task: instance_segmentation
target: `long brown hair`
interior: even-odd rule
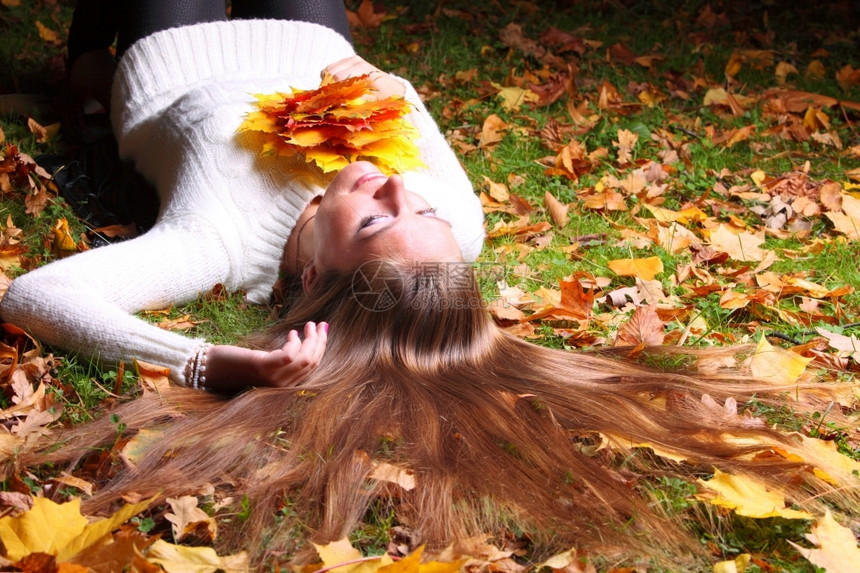
[[[702,373],[695,368],[696,353],[670,371],[596,354],[549,349],[520,340],[498,328],[484,306],[474,276],[452,278],[428,266],[378,263],[364,266],[357,275],[321,277],[313,296],[299,298],[277,325],[248,342],[269,349],[284,344],[288,331],[312,320],[330,322],[329,344],[321,365],[294,389],[253,389],[229,400],[180,388],[125,404],[115,412],[129,433],[144,428],[160,432],[144,459],[105,485],[90,502],[91,509],[104,509],[123,493],[178,495],[211,484],[230,487],[250,501],[251,511],[235,544],[294,552],[297,537],[325,543],[345,536],[358,526],[371,505],[382,505],[411,530],[414,541],[438,549],[466,537],[514,530],[529,538],[537,555],[574,546],[602,551],[618,546],[640,555],[671,547],[680,555],[698,547],[682,522],[668,518],[637,481],[644,475],[708,475],[714,469],[757,475],[795,493],[826,489],[804,466],[786,461],[755,462],[751,457],[787,440],[782,434],[716,413],[700,400],[705,393],[717,400],[750,395],[764,386],[739,383],[737,373]],[[104,419],[72,431],[63,450],[50,454],[53,459],[74,459],[97,441],[113,437],[114,423]],[[375,465],[385,462],[415,474],[415,488],[408,489],[370,477]],[[622,445],[649,444],[687,462],[671,462]],[[613,436],[616,448],[600,448],[605,436]]]

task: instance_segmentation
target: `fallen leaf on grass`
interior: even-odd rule
[[[55,123],[47,126],[43,126],[30,117],[27,121],[28,128],[32,134],[36,136],[36,143],[45,143],[51,140],[55,136],[56,136],[60,129],[60,123]]]
[[[852,334],[848,336],[828,331],[822,328],[818,327],[815,329],[817,333],[827,339],[830,347],[848,353],[856,362],[860,363],[860,340]]]
[[[77,243],[72,235],[68,221],[64,218],[60,218],[56,222],[53,229],[54,247],[59,253],[69,253],[77,251]]]
[[[191,533],[204,531],[208,537],[207,541],[214,541],[217,536],[217,526],[215,520],[198,507],[198,499],[193,496],[187,495],[176,498],[167,498],[166,502],[171,506],[172,513],[165,513],[165,519],[171,523],[174,540],[179,541]]]
[[[807,358],[793,352],[772,346],[763,334],[751,359],[750,367],[752,375],[760,380],[777,385],[787,385],[794,384],[804,372],[812,357]]]
[[[375,12],[374,2],[370,0],[363,0],[356,11],[347,10],[347,18],[351,26],[371,29],[379,26],[386,19],[386,12]]]
[[[738,515],[755,518],[782,517],[788,519],[813,519],[812,515],[807,512],[786,508],[783,494],[769,490],[761,483],[750,477],[727,474],[715,468],[713,478],[707,481],[698,478],[696,482],[717,495],[706,495],[700,494],[695,497],[714,505],[724,507],[734,510]]]
[[[212,547],[190,547],[171,544],[162,540],[158,540],[149,547],[146,553],[146,558],[150,561],[162,566],[167,573],[214,573],[220,570],[226,573],[244,573],[250,571],[247,554],[243,552],[221,557]]]
[[[170,369],[162,366],[150,364],[142,361],[136,360],[134,364],[144,391],[160,392],[169,386],[169,377]]]
[[[496,114],[491,114],[483,122],[479,143],[479,147],[486,148],[490,148],[501,142],[504,136],[504,132],[508,129],[508,125]]]
[[[44,24],[37,20],[35,23],[40,38],[46,42],[56,45],[62,44],[62,41],[59,36],[58,33],[44,25]]]
[[[860,550],[857,546],[857,540],[852,531],[836,522],[829,509],[812,527],[811,533],[806,535],[807,539],[817,547],[809,549],[788,541],[801,555],[817,567],[824,569],[828,573],[853,573],[857,571],[857,567],[860,562]]]
[[[756,262],[764,260],[769,251],[759,248],[765,241],[763,234],[753,234],[745,231],[736,233],[729,229],[726,225],[721,223],[715,230],[711,230],[709,238],[710,244],[713,249],[727,253],[734,260],[745,262],[755,261]]]
[[[56,556],[58,562],[67,561],[85,549],[96,543],[133,516],[138,514],[149,506],[151,500],[132,505],[126,505],[110,517],[92,522],[80,513],[80,498],[74,498],[67,503],[59,504],[45,498],[34,498],[32,509],[15,517],[7,516],[0,519],[0,535],[4,548],[3,557],[17,562],[31,553],[48,553]]]
[[[541,99],[538,94],[527,88],[523,88],[515,86],[505,86],[492,82],[491,85],[497,90],[497,94],[501,101],[502,108],[507,111],[518,111],[525,103],[536,103]]]
[[[650,257],[638,259],[621,259],[608,261],[609,268],[619,276],[634,276],[647,281],[653,280],[655,276],[664,270],[663,263],[659,257]]]
[[[631,346],[657,346],[662,344],[665,338],[663,321],[659,317],[654,306],[641,306],[636,308],[632,316],[619,330],[615,342],[616,346],[626,345]]]
[[[618,162],[623,165],[629,163],[632,159],[632,151],[638,140],[638,134],[625,129],[620,129],[617,133],[617,140],[612,142],[612,145],[618,149]]]
[[[156,324],[160,328],[166,330],[182,331],[191,329],[204,322],[209,322],[206,320],[192,320],[190,314],[186,314],[174,319],[170,319],[166,318]]]
[[[566,226],[569,222],[568,207],[557,199],[548,191],[546,191],[544,197],[544,205],[549,213],[550,217],[557,227],[562,228]]]

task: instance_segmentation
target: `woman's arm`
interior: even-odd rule
[[[188,216],[180,225],[160,224],[139,238],[78,254],[52,263],[21,276],[13,282],[0,304],[0,317],[32,333],[41,342],[73,351],[83,356],[109,363],[136,359],[169,367],[171,380],[181,385],[192,385],[186,378],[186,367],[204,342],[162,329],[135,316],[138,311],[164,308],[194,299],[228,277],[229,261],[216,233]],[[230,347],[212,347],[207,374],[214,388],[237,390],[249,385],[296,381],[318,362],[325,346],[325,336],[320,337],[318,328],[296,349],[288,343],[283,349],[268,353]]]

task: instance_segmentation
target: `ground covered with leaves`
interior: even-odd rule
[[[570,349],[625,345],[634,357],[644,345],[753,345],[744,368],[758,378],[798,388],[780,407],[726,402],[712,407],[802,435],[850,478],[860,471],[860,424],[856,376],[860,354],[860,269],[860,9],[850,0],[811,3],[634,1],[372,2],[347,2],[357,50],[372,62],[413,82],[459,154],[485,207],[489,240],[477,266],[490,311],[501,326],[535,343]],[[198,490],[156,506],[141,499],[96,522],[81,515],[78,503],[121,466],[134,462],[134,446],[122,438],[70,473],[44,468],[4,475],[0,495],[0,563],[14,571],[120,570],[229,571],[246,568],[247,554],[218,555],[218,528],[230,528],[248,510],[241,501]],[[62,54],[72,10],[69,2],[2,0],[0,7],[0,264],[3,286],[20,273],[135,228],[89,226],[58,195],[58,188],[32,158],[48,154],[74,155],[80,148],[67,100]],[[688,521],[701,540],[705,568],[720,571],[854,571],[860,555],[856,542],[860,513],[812,515],[786,503],[780,494],[717,472],[695,482],[669,478],[650,485],[671,514]],[[146,364],[107,369],[41,346],[17,326],[4,325],[0,382],[0,453],[6,454],[62,425],[83,423],[124,396],[149,391],[164,383],[163,372]],[[246,306],[240,294],[216,290],[192,304],[148,316],[160,326],[228,342],[264,325],[269,311]],[[361,569],[417,570],[417,553],[395,562],[373,555],[409,553],[398,541],[396,515],[381,507],[350,540],[318,549],[325,568],[354,560]],[[514,531],[481,540],[461,540],[459,554],[421,568],[520,571],[538,566]],[[542,564],[555,570],[650,570],[647,563],[622,567],[571,551]],[[406,488],[401,475],[383,477]]]

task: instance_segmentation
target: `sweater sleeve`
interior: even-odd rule
[[[169,367],[171,381],[184,385],[184,366],[202,341],[164,330],[133,315],[138,311],[165,308],[172,304],[192,300],[202,291],[219,282],[226,271],[226,259],[212,255],[218,252],[218,236],[192,218],[183,220],[182,225],[160,224],[139,238],[81,253],[34,270],[15,279],[0,303],[0,316],[6,321],[26,329],[42,342],[67,349],[84,356],[108,363],[137,359]]]

